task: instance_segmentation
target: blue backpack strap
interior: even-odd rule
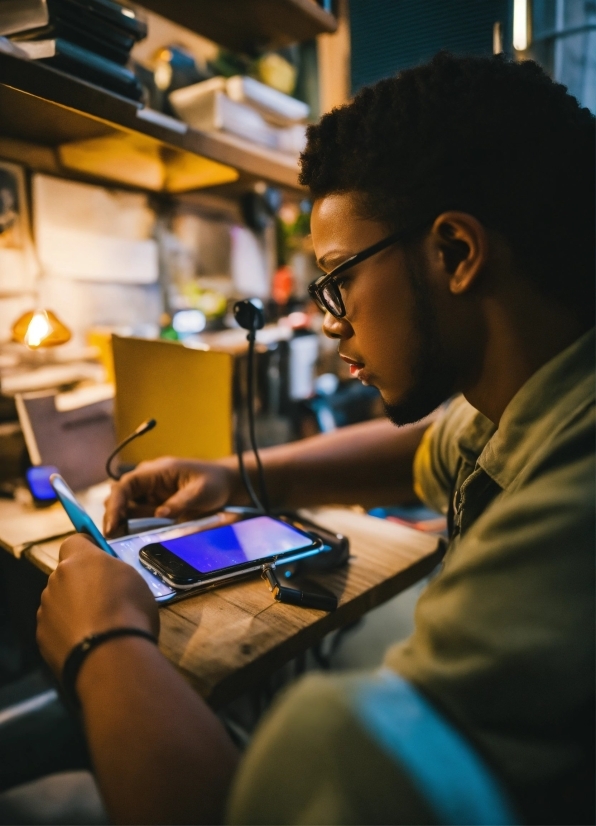
[[[473,748],[450,722],[445,719],[424,696],[405,680],[389,669],[382,669],[373,680],[369,677],[355,681],[350,692],[354,713],[368,733],[389,756],[402,766],[419,792],[431,806],[441,824],[488,826],[507,826],[520,823],[500,783]]]

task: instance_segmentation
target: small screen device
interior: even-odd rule
[[[53,473],[50,478],[51,485],[76,530],[88,536],[103,550],[129,564],[137,570],[147,583],[156,600],[161,603],[170,601],[176,594],[175,590],[156,577],[140,564],[138,552],[144,542],[149,542],[156,538],[156,534],[130,536],[114,542],[112,547],[103,536],[89,515],[78,501],[69,486],[59,474]],[[196,526],[187,526],[185,530],[196,530]],[[184,528],[178,528],[178,533],[182,532]]]
[[[77,532],[85,534],[90,537],[95,544],[111,556],[116,556],[114,551],[103,536],[89,515],[82,507],[76,498],[73,492],[63,478],[57,473],[53,473],[50,477],[50,481],[51,485]]]
[[[267,516],[256,516],[231,524],[144,546],[139,553],[141,562],[170,585],[179,589],[193,588],[239,577],[250,572],[260,570],[265,563],[288,563],[319,553],[323,547],[322,543],[308,534],[280,520]]]
[[[39,465],[28,468],[25,472],[27,486],[32,496],[35,505],[39,507],[44,507],[52,504],[58,500],[50,481],[51,476],[58,473],[58,468],[54,466],[43,465]]]

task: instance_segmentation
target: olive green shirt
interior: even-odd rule
[[[412,683],[463,732],[506,785],[524,819],[534,822],[578,822],[592,806],[590,762],[594,752],[594,550],[595,546],[594,375],[595,338],[592,330],[536,372],[506,407],[498,428],[461,398],[454,399],[426,434],[415,458],[415,486],[422,501],[446,514],[453,496],[453,537],[440,570],[417,602],[414,635],[388,651],[384,664]],[[254,823],[432,823],[432,815],[396,763],[375,742],[354,712],[349,676],[310,678],[289,692],[261,727],[241,765],[230,801],[229,816],[233,822]]]

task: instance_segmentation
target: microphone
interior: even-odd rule
[[[236,432],[236,449],[241,477],[251,500],[256,509],[262,513],[269,513],[269,501],[263,469],[256,441],[254,415],[254,351],[256,331],[264,326],[265,318],[263,302],[259,298],[243,299],[235,303],[233,309],[234,316],[239,326],[249,331],[247,337],[248,342],[247,367],[247,405],[249,432],[249,438],[257,467],[260,495],[260,499],[256,494],[245,467],[243,457],[243,449],[240,417],[238,417]]]
[[[236,302],[233,308],[234,317],[238,324],[243,328],[249,330],[252,335],[256,334],[256,330],[263,328],[265,323],[264,309],[263,302],[257,298],[252,298]]]
[[[111,465],[112,461],[122,449],[132,441],[150,431],[157,425],[157,421],[151,418],[145,421],[137,427],[135,431],[127,437],[120,443],[116,447],[109,456],[106,462],[106,470],[108,477],[118,482],[122,474],[117,474],[112,470]]]
[[[241,477],[248,493],[257,511],[262,514],[268,514],[270,511],[265,479],[256,441],[254,417],[254,350],[256,331],[264,326],[265,319],[263,303],[257,297],[236,302],[233,308],[233,313],[238,324],[248,331],[247,406],[250,442],[257,466],[260,493],[261,499],[256,495],[243,461],[243,449],[240,417],[238,417],[236,431],[236,449]],[[274,565],[266,564],[262,567],[262,575],[273,594],[276,601],[333,612],[337,606],[338,599],[330,592],[322,593],[312,593],[281,585],[275,574]]]

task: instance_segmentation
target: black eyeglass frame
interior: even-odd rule
[[[425,222],[425,224],[414,229],[397,231],[350,257],[328,273],[324,273],[309,285],[308,290],[309,295],[323,312],[328,312],[336,318],[343,318],[347,314],[340,291],[334,283],[336,277],[391,245],[414,235],[430,222]],[[333,287],[334,298],[340,310],[336,310],[327,304],[323,296],[323,289]]]

